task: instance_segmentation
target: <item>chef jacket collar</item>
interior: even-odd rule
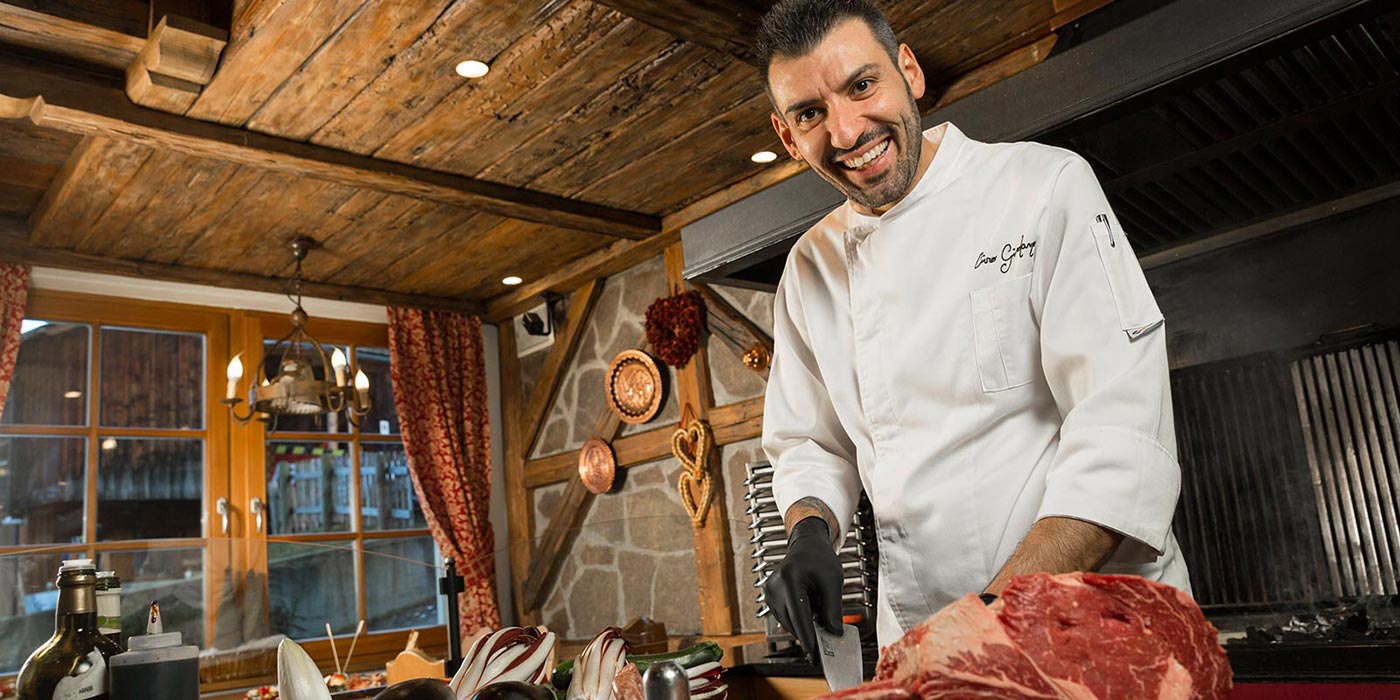
[[[881,216],[868,216],[857,212],[848,200],[845,204],[846,214],[845,227],[848,233],[858,241],[879,228],[881,222],[891,219],[942,189],[955,180],[961,173],[959,157],[968,138],[951,122],[944,122],[924,131],[921,135],[926,137],[942,131],[942,139],[932,162],[908,195]]]

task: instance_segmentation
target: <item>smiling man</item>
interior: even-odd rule
[[[814,622],[840,633],[841,570],[832,546],[843,539],[862,488],[871,500],[878,526],[881,565],[876,625],[882,647],[955,598],[973,592],[992,598],[1015,575],[1093,570],[1141,575],[1189,590],[1188,576],[1170,527],[1180,488],[1162,318],[1141,270],[1088,164],[1071,152],[1031,143],[977,143],[948,122],[921,132],[917,101],[927,87],[912,49],[899,43],[882,13],[863,0],[784,0],[764,17],[757,43],[776,130],[791,157],[802,160],[848,199],[799,239],[789,256],[775,302],[775,355],[765,400],[764,448],[775,467],[773,492],[789,529],[789,552],[763,588],[770,608],[810,654],[814,648]]]

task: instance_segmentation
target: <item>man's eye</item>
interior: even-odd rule
[[[871,88],[873,83],[870,79],[863,79],[856,82],[853,87],[854,91],[858,93],[867,91]]]
[[[804,123],[816,118],[819,112],[814,108],[810,108],[798,114],[797,121],[800,123]]]

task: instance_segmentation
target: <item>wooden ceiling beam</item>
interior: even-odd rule
[[[0,261],[108,274],[145,279],[198,284],[232,289],[276,293],[285,293],[287,279],[185,266],[108,258],[59,249],[35,247],[29,243],[25,224],[20,219],[0,218]],[[468,300],[400,293],[383,290],[352,287],[307,281],[302,285],[308,297],[391,306],[448,310],[471,314],[480,314],[484,311],[480,303]]]
[[[540,294],[547,291],[566,292],[593,278],[611,276],[647,260],[662,255],[668,246],[679,240],[682,227],[807,170],[803,161],[790,160],[770,167],[758,174],[726,187],[663,217],[661,233],[643,241],[619,241],[561,266],[548,274],[522,285],[515,290],[489,300],[484,321],[498,323],[528,310],[539,303]]]
[[[489,302],[484,318],[488,322],[498,323],[530,309],[540,303],[540,295],[547,291],[569,291],[590,279],[608,277],[662,254],[668,244],[680,240],[680,233],[678,229],[641,241],[618,241],[566,264]]]
[[[714,49],[751,65],[757,65],[758,60],[753,50],[752,39],[755,35],[763,13],[743,0],[717,0],[658,3],[651,0],[598,0],[598,2],[632,18],[687,41]]]
[[[635,240],[645,239],[661,230],[658,217],[391,162],[142,108],[129,102],[120,85],[111,85],[97,77],[69,74],[11,56],[0,55],[0,116],[24,116],[38,126],[85,135],[99,135],[211,159],[331,181],[343,185],[418,198],[547,225]]]
[[[145,45],[144,39],[100,26],[41,12],[0,0],[0,43],[60,56],[123,72]]]

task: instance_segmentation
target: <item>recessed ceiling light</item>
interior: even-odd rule
[[[506,277],[502,279],[502,284],[510,286],[515,286],[520,284],[524,281],[521,277],[512,275]]]
[[[64,398],[71,399],[76,399],[81,397],[82,393],[80,391],[73,390],[63,393]]]
[[[489,71],[489,66],[481,61],[473,60],[468,60],[459,63],[456,67],[456,72],[463,77],[470,78],[479,78],[485,76]]]
[[[753,154],[750,159],[756,163],[764,164],[774,162],[777,158],[777,154],[771,151],[764,150]]]

